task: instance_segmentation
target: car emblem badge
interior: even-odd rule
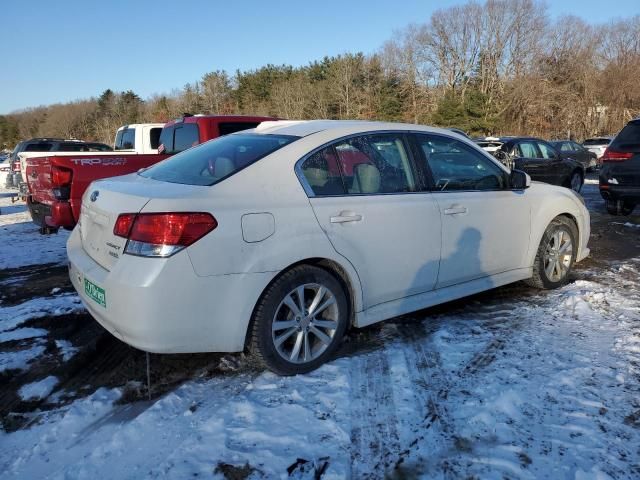
[[[96,201],[99,195],[99,191],[96,190],[91,193],[90,198],[91,201],[94,202]]]

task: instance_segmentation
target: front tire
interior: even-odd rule
[[[579,193],[580,192],[584,182],[583,177],[580,172],[576,171],[574,171],[571,176],[569,180],[569,187],[577,193]]]
[[[250,350],[259,363],[275,373],[282,375],[292,375],[306,373],[319,367],[331,357],[339,345],[347,327],[349,315],[347,298],[340,282],[332,275],[324,269],[308,265],[301,265],[286,272],[268,287],[256,306],[252,322]]]
[[[549,225],[542,237],[533,265],[533,276],[525,282],[531,286],[542,289],[557,289],[567,283],[571,271],[577,255],[577,246],[578,230],[574,222],[565,217],[556,217]]]

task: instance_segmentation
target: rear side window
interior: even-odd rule
[[[415,191],[416,187],[412,168],[404,144],[402,134],[379,134],[377,135],[365,135],[351,138],[335,144],[335,150],[345,186],[348,194],[366,194],[397,193]]]
[[[24,151],[29,152],[47,152],[52,150],[53,144],[51,143],[39,142],[41,143],[37,143],[27,144],[25,148],[24,147]]]
[[[159,145],[160,141],[160,136],[162,131],[162,127],[157,127],[155,128],[151,128],[150,133],[150,148],[153,149],[157,149]]]
[[[258,126],[260,122],[222,122],[218,124],[219,131],[219,135],[221,136],[249,129],[254,128]]]
[[[247,134],[237,134],[218,138],[177,154],[159,163],[140,173],[141,176],[167,182],[194,185],[212,185],[237,172],[245,167],[283,147],[298,138],[294,136]]]
[[[316,196],[340,195],[344,195],[346,192],[338,163],[338,158],[335,150],[332,146],[319,151],[312,155],[302,164],[301,169],[303,175],[308,185]]]
[[[640,151],[640,122],[631,122],[626,125],[611,143],[611,148],[615,150]]]

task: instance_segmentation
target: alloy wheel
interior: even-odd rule
[[[290,291],[279,304],[272,321],[272,340],[276,350],[281,357],[289,362],[300,364],[310,362],[321,356],[332,343],[338,327],[339,311],[335,295],[327,287],[317,283],[308,283],[299,286]]]
[[[570,233],[563,228],[558,228],[551,236],[545,249],[544,258],[544,268],[547,278],[553,282],[558,282],[564,279],[568,272],[571,265],[573,252],[573,246]]]

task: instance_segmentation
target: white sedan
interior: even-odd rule
[[[542,289],[563,286],[574,263],[588,256],[589,215],[580,197],[569,189],[532,182],[524,172],[508,170],[470,141],[448,130],[405,124],[347,121],[263,122],[258,128],[216,139],[176,155],[140,173],[93,182],[84,196],[80,221],[67,243],[71,279],[90,313],[118,338],[142,350],[160,353],[250,351],[269,368],[283,375],[310,371],[331,358],[347,329],[370,324],[523,279]]]

